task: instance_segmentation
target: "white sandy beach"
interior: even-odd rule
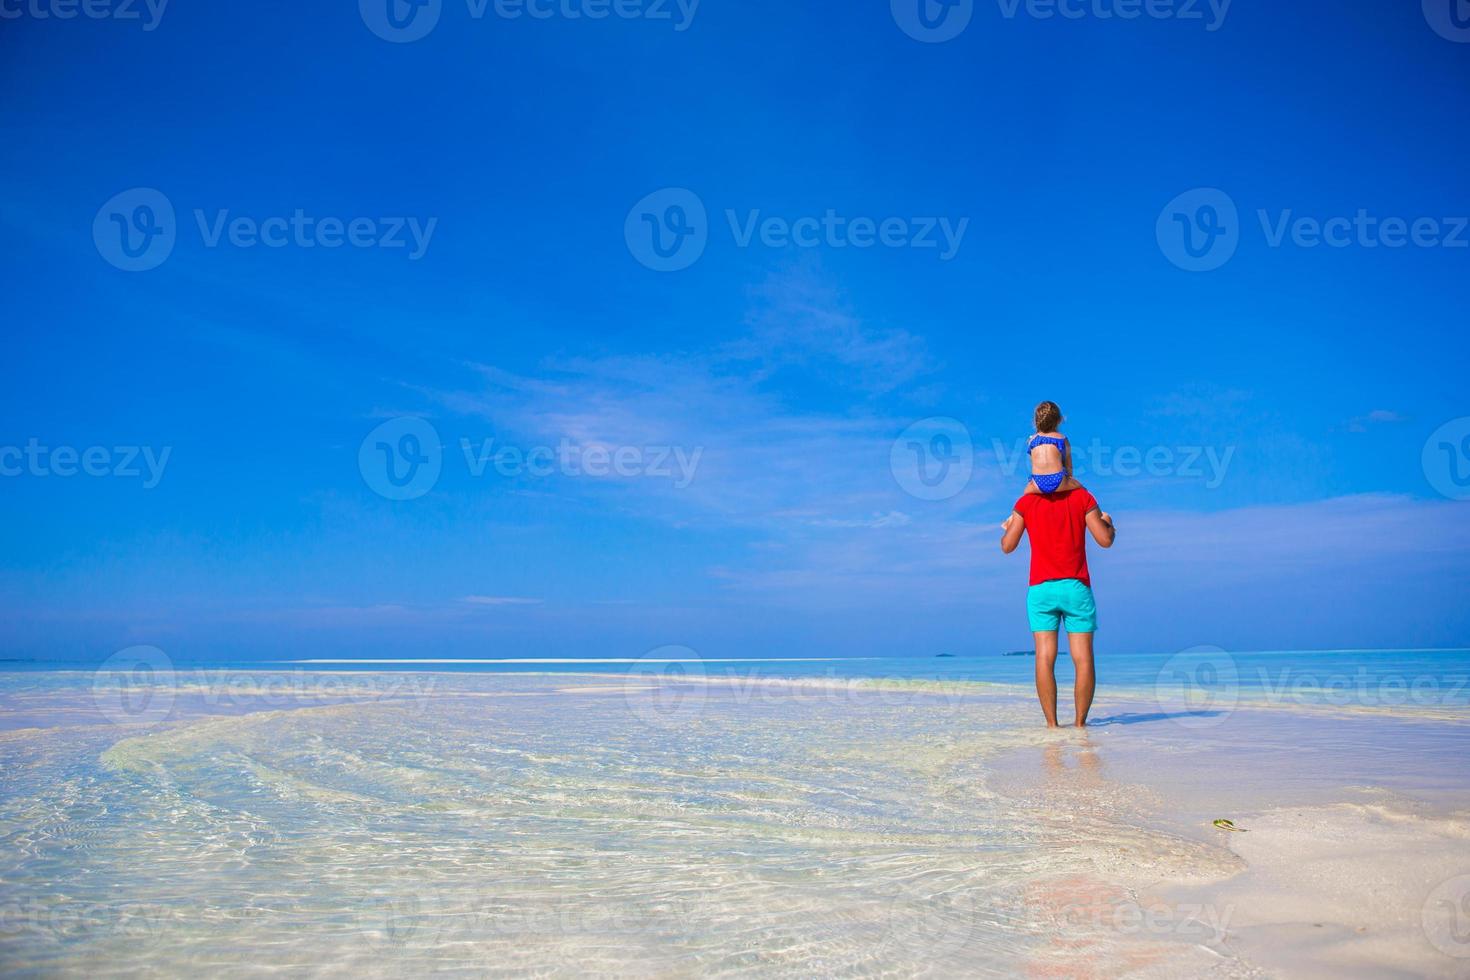
[[[480,974],[1082,976],[1465,976],[1470,957],[1463,902],[1470,879],[1465,758],[1470,725],[1358,712],[1240,709],[1218,718],[1174,717],[1152,705],[1103,698],[1089,732],[1042,730],[1029,696],[986,686],[768,681],[729,685],[612,677],[421,675],[414,685],[334,680],[283,688],[239,682],[228,699],[175,690],[169,720],[148,727],[113,724],[82,685],[32,683],[4,692],[0,821],[8,845],[0,866],[7,897],[0,961],[11,975],[242,975],[267,970],[355,976],[448,971]],[[1246,831],[1226,834],[1210,824],[1224,816]]]

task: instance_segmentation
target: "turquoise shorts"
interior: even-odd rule
[[[1078,579],[1056,579],[1031,586],[1028,592],[1027,606],[1031,632],[1050,632],[1058,630],[1061,620],[1065,619],[1065,627],[1068,633],[1094,633],[1097,627],[1096,609],[1092,589]]]

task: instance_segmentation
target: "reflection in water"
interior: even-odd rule
[[[1079,732],[1079,740],[1065,744],[1055,741],[1042,748],[1044,771],[1051,780],[1058,781],[1066,779],[1070,787],[1095,785],[1101,780],[1101,761],[1085,729]],[[1073,764],[1070,768],[1072,775],[1077,777],[1074,781],[1068,777],[1069,769],[1067,758],[1068,752],[1073,757]]]

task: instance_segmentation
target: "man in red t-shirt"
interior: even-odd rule
[[[1036,650],[1035,670],[1037,690],[1048,727],[1058,728],[1056,714],[1057,691],[1054,670],[1058,649],[1058,630],[1064,620],[1069,636],[1069,652],[1076,670],[1075,699],[1075,727],[1085,727],[1094,692],[1093,635],[1096,629],[1096,612],[1087,564],[1084,527],[1103,549],[1112,546],[1116,533],[1110,516],[1101,511],[1096,499],[1084,488],[1047,494],[1025,493],[1016,503],[1012,514],[1003,525],[1002,551],[1008,555],[1017,548],[1024,533],[1030,535],[1031,555],[1028,612]]]

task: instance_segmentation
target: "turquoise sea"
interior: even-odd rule
[[[1234,701],[1457,710],[1470,705],[1470,649],[1432,649],[1285,651],[1227,651],[1218,647],[1202,646],[1160,654],[1100,650],[1097,658],[1099,685],[1136,696]],[[183,676],[220,671],[274,675],[297,672],[417,672],[483,674],[641,674],[719,680],[762,678],[974,683],[1031,688],[1034,656],[1028,650],[980,655],[913,657],[705,658],[686,647],[671,646],[637,657],[534,658],[526,657],[436,658],[303,658],[291,660],[240,660],[125,653],[109,663],[101,660],[12,659],[0,662],[0,674],[133,670],[140,661],[145,668],[172,670]],[[1071,665],[1064,651],[1057,661],[1058,679],[1071,679]]]

